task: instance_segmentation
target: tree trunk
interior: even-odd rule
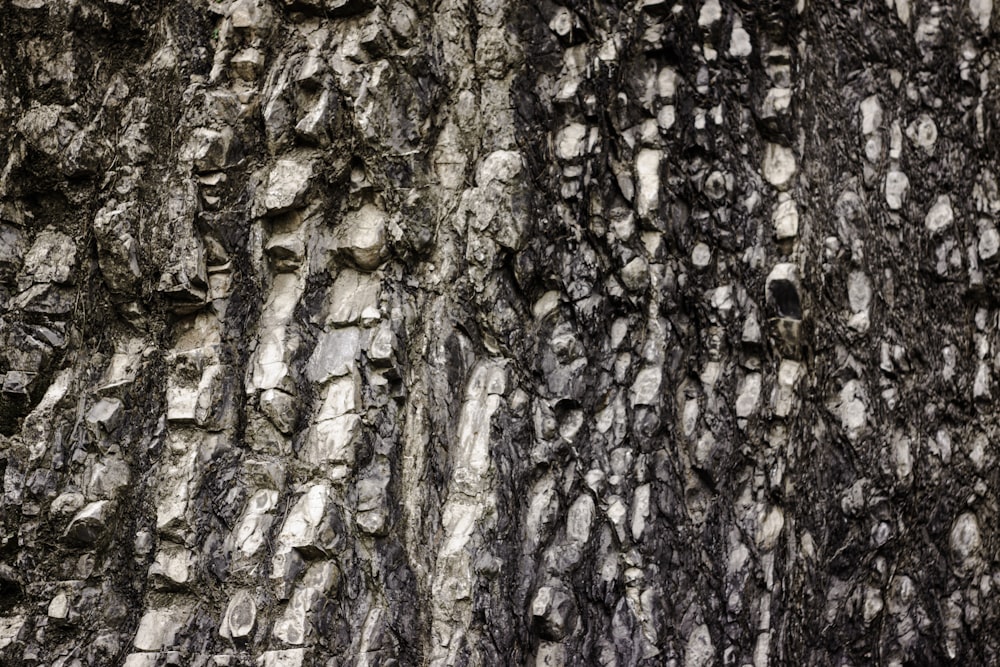
[[[997,65],[991,0],[629,0],[189,0],[11,0],[0,8],[0,446],[0,663],[15,665],[260,665],[264,667],[363,665],[984,665],[998,663],[996,418],[993,374],[1000,363],[998,299]]]

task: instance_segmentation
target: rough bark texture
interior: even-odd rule
[[[996,371],[1000,368],[998,286],[997,66],[992,0],[633,0],[176,0],[7,0],[0,9],[0,664],[64,667],[116,665],[669,665],[686,666],[997,664],[1000,636]]]

